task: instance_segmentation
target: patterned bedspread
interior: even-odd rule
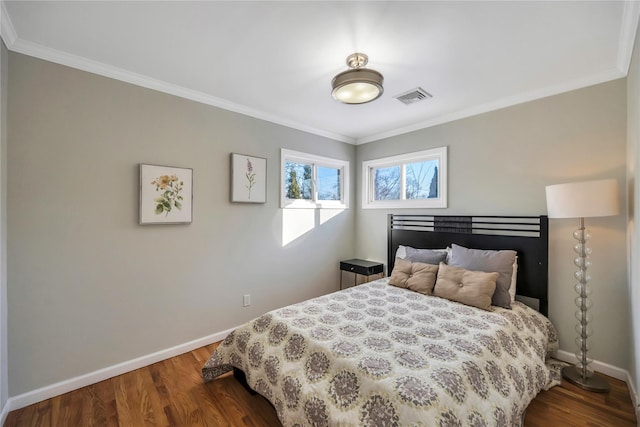
[[[527,306],[516,302],[511,310],[496,308],[491,312],[388,285],[388,278],[376,281],[272,311],[235,330],[217,348],[203,367],[204,380],[209,381],[235,367],[244,370],[249,385],[273,404],[283,426],[518,426],[528,405],[540,390],[556,384],[560,377],[544,363],[547,353],[558,348],[556,330],[548,319]]]

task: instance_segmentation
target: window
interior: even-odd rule
[[[363,208],[447,208],[447,146],[418,152],[373,160],[363,162]]]
[[[314,208],[318,207],[339,208],[348,208],[348,190],[349,162],[289,150],[281,149],[281,208]]]

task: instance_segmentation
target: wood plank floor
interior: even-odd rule
[[[62,426],[66,427],[87,426],[119,426],[123,427],[158,426],[213,426],[218,427],[229,426],[274,427],[280,426],[274,410],[267,401],[258,395],[250,395],[230,374],[206,384],[202,382],[200,371],[202,366],[216,347],[217,343],[193,351],[51,399],[11,412],[5,421],[4,427],[27,426]],[[633,406],[625,383],[614,379],[609,379],[612,389],[610,393],[604,394],[586,392],[568,383],[539,394],[529,407],[525,420],[525,427],[610,427],[636,427],[636,419]]]

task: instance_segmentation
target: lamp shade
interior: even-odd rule
[[[607,216],[615,215],[619,214],[619,207],[617,183],[616,179],[607,179],[605,180],[588,181],[571,183],[552,185],[546,187],[546,193],[548,216],[551,218],[573,218]]]
[[[335,76],[332,82],[332,94],[335,99],[344,103],[351,104],[360,104],[372,101],[380,97],[383,92],[383,77],[379,72],[369,69],[352,69],[341,73]]]

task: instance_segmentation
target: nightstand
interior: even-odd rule
[[[343,289],[343,271],[354,273],[354,286],[357,285],[357,275],[365,276],[368,283],[370,275],[379,275],[379,278],[384,277],[383,267],[383,263],[359,259],[351,259],[349,260],[341,261],[340,264],[341,275],[340,282],[340,289]]]

